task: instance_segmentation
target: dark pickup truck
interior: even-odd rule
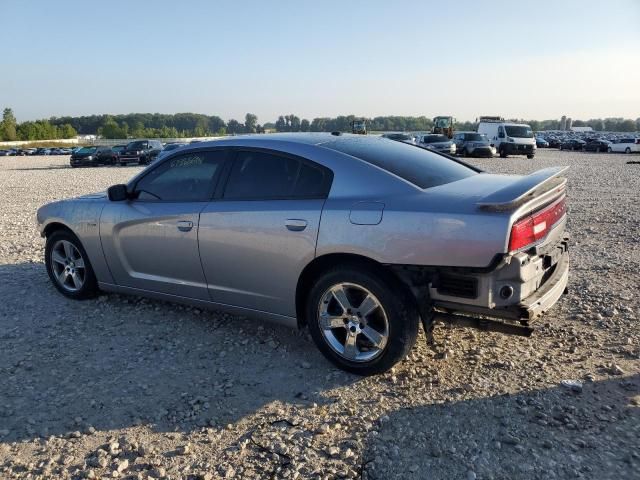
[[[130,163],[145,164],[150,164],[163,149],[162,142],[155,140],[138,140],[131,142],[118,154],[117,165],[125,165]]]

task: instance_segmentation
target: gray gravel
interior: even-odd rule
[[[540,151],[534,161],[518,158],[471,161],[492,172],[525,173],[550,165],[569,165],[569,229],[573,237],[570,291],[540,325],[540,330],[529,339],[438,326],[436,352],[427,348],[422,338],[408,359],[386,375],[362,379],[335,369],[320,356],[307,334],[241,318],[132,297],[106,295],[83,303],[66,300],[49,283],[42,261],[43,240],[37,234],[34,218],[37,207],[48,201],[104,189],[131,177],[139,168],[68,169],[66,157],[4,157],[0,159],[0,478],[278,478],[455,479],[640,478],[640,301],[637,294],[640,283],[640,165],[627,165],[628,156]]]

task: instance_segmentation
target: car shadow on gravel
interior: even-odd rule
[[[207,425],[222,427],[253,414],[267,404],[324,403],[328,390],[358,381],[356,377],[337,370],[322,357],[306,334],[263,322],[133,297],[106,294],[94,300],[72,301],[59,294],[50,283],[43,264],[24,263],[15,265],[0,265],[0,442],[26,440],[48,435],[65,435],[92,430],[103,431],[143,424],[157,431],[191,431]]]
[[[637,478],[640,458],[637,448],[640,443],[640,374],[578,385],[573,389],[562,386],[542,390],[437,404],[396,411],[378,420],[379,430],[368,438],[363,460],[365,479],[459,479],[480,478],[508,479],[591,478],[606,479]],[[464,396],[463,389],[449,393]]]

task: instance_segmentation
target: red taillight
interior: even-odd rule
[[[521,249],[536,242],[545,237],[548,233],[564,216],[566,212],[566,205],[565,196],[544,208],[525,217],[517,221],[512,227],[509,245],[509,251],[513,252]]]

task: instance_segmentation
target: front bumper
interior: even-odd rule
[[[473,156],[486,158],[490,158],[494,156],[494,153],[490,146],[484,146],[482,147],[477,147],[471,148],[468,150],[470,155]]]
[[[503,142],[501,146],[507,154],[515,155],[522,154],[531,155],[535,154],[535,149],[533,144],[521,144],[515,143]]]
[[[91,166],[96,165],[98,164],[97,159],[91,158],[93,159],[81,158],[71,158],[70,161],[70,165],[73,166]]]

